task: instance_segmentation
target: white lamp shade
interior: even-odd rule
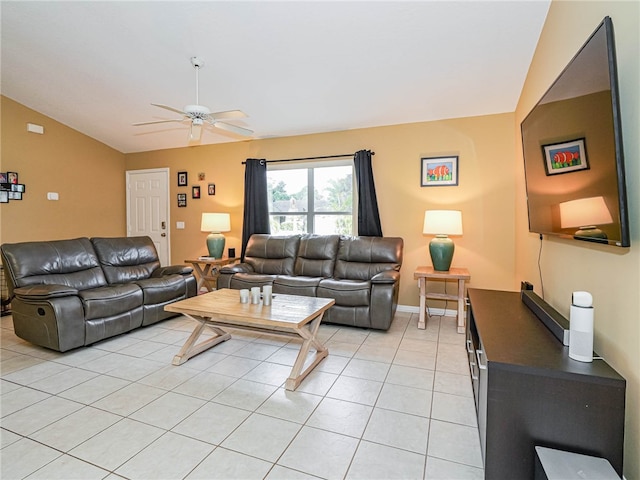
[[[600,225],[614,223],[603,196],[594,197],[584,198],[563,202],[559,204],[560,214],[561,228],[568,228]]]
[[[462,235],[463,232],[462,223],[461,211],[453,210],[427,210],[425,213],[423,231],[424,234],[442,235]]]
[[[230,214],[226,213],[202,213],[201,230],[203,232],[210,232],[215,233],[226,232],[230,231]]]

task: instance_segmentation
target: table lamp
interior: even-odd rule
[[[210,233],[207,237],[207,245],[209,256],[218,259],[222,258],[225,245],[225,236],[220,232],[226,232],[230,231],[230,214],[226,213],[203,213],[202,216],[201,227],[201,231]]]
[[[574,233],[574,237],[580,237],[588,239],[607,239],[607,235],[596,226],[600,225],[614,223],[611,214],[602,196],[583,198],[559,203],[561,228],[580,228]]]
[[[463,231],[462,226],[461,212],[454,210],[426,210],[424,220],[423,233],[428,234],[435,235],[429,245],[429,251],[431,256],[433,267],[435,271],[449,271],[454,252],[455,244],[447,235],[462,235]]]

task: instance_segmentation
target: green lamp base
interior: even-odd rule
[[[448,271],[450,268],[454,252],[455,246],[454,242],[445,235],[436,235],[429,244],[429,251],[431,256],[433,267],[435,271]]]
[[[222,258],[223,253],[225,245],[225,237],[220,233],[212,233],[207,236],[207,245],[209,256],[218,259]]]
[[[574,237],[584,237],[598,239],[607,239],[607,235],[601,230],[595,226],[583,226],[579,230],[575,232]]]

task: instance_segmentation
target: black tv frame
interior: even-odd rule
[[[521,132],[523,152],[523,157],[525,165],[525,182],[527,193],[527,207],[529,231],[543,235],[549,235],[583,241],[600,243],[620,247],[630,247],[630,230],[626,186],[626,181],[622,129],[622,123],[620,109],[620,99],[618,81],[616,52],[612,19],[607,15],[577,52],[523,120],[521,124]],[[531,216],[529,196],[529,184],[527,180],[527,167],[524,124],[534,111],[540,106],[542,101],[564,75],[584,49],[601,28],[605,29],[611,99],[612,103],[611,108],[613,120],[613,140],[615,152],[616,179],[618,196],[617,200],[620,223],[620,239],[613,240],[575,236],[542,228],[534,228],[531,224]]]

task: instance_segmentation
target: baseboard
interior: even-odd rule
[[[457,317],[457,310],[453,310],[447,309],[428,307],[428,313],[432,316],[438,316]],[[397,312],[406,313],[414,313],[418,314],[420,310],[418,306],[400,305],[400,303],[397,307]]]

